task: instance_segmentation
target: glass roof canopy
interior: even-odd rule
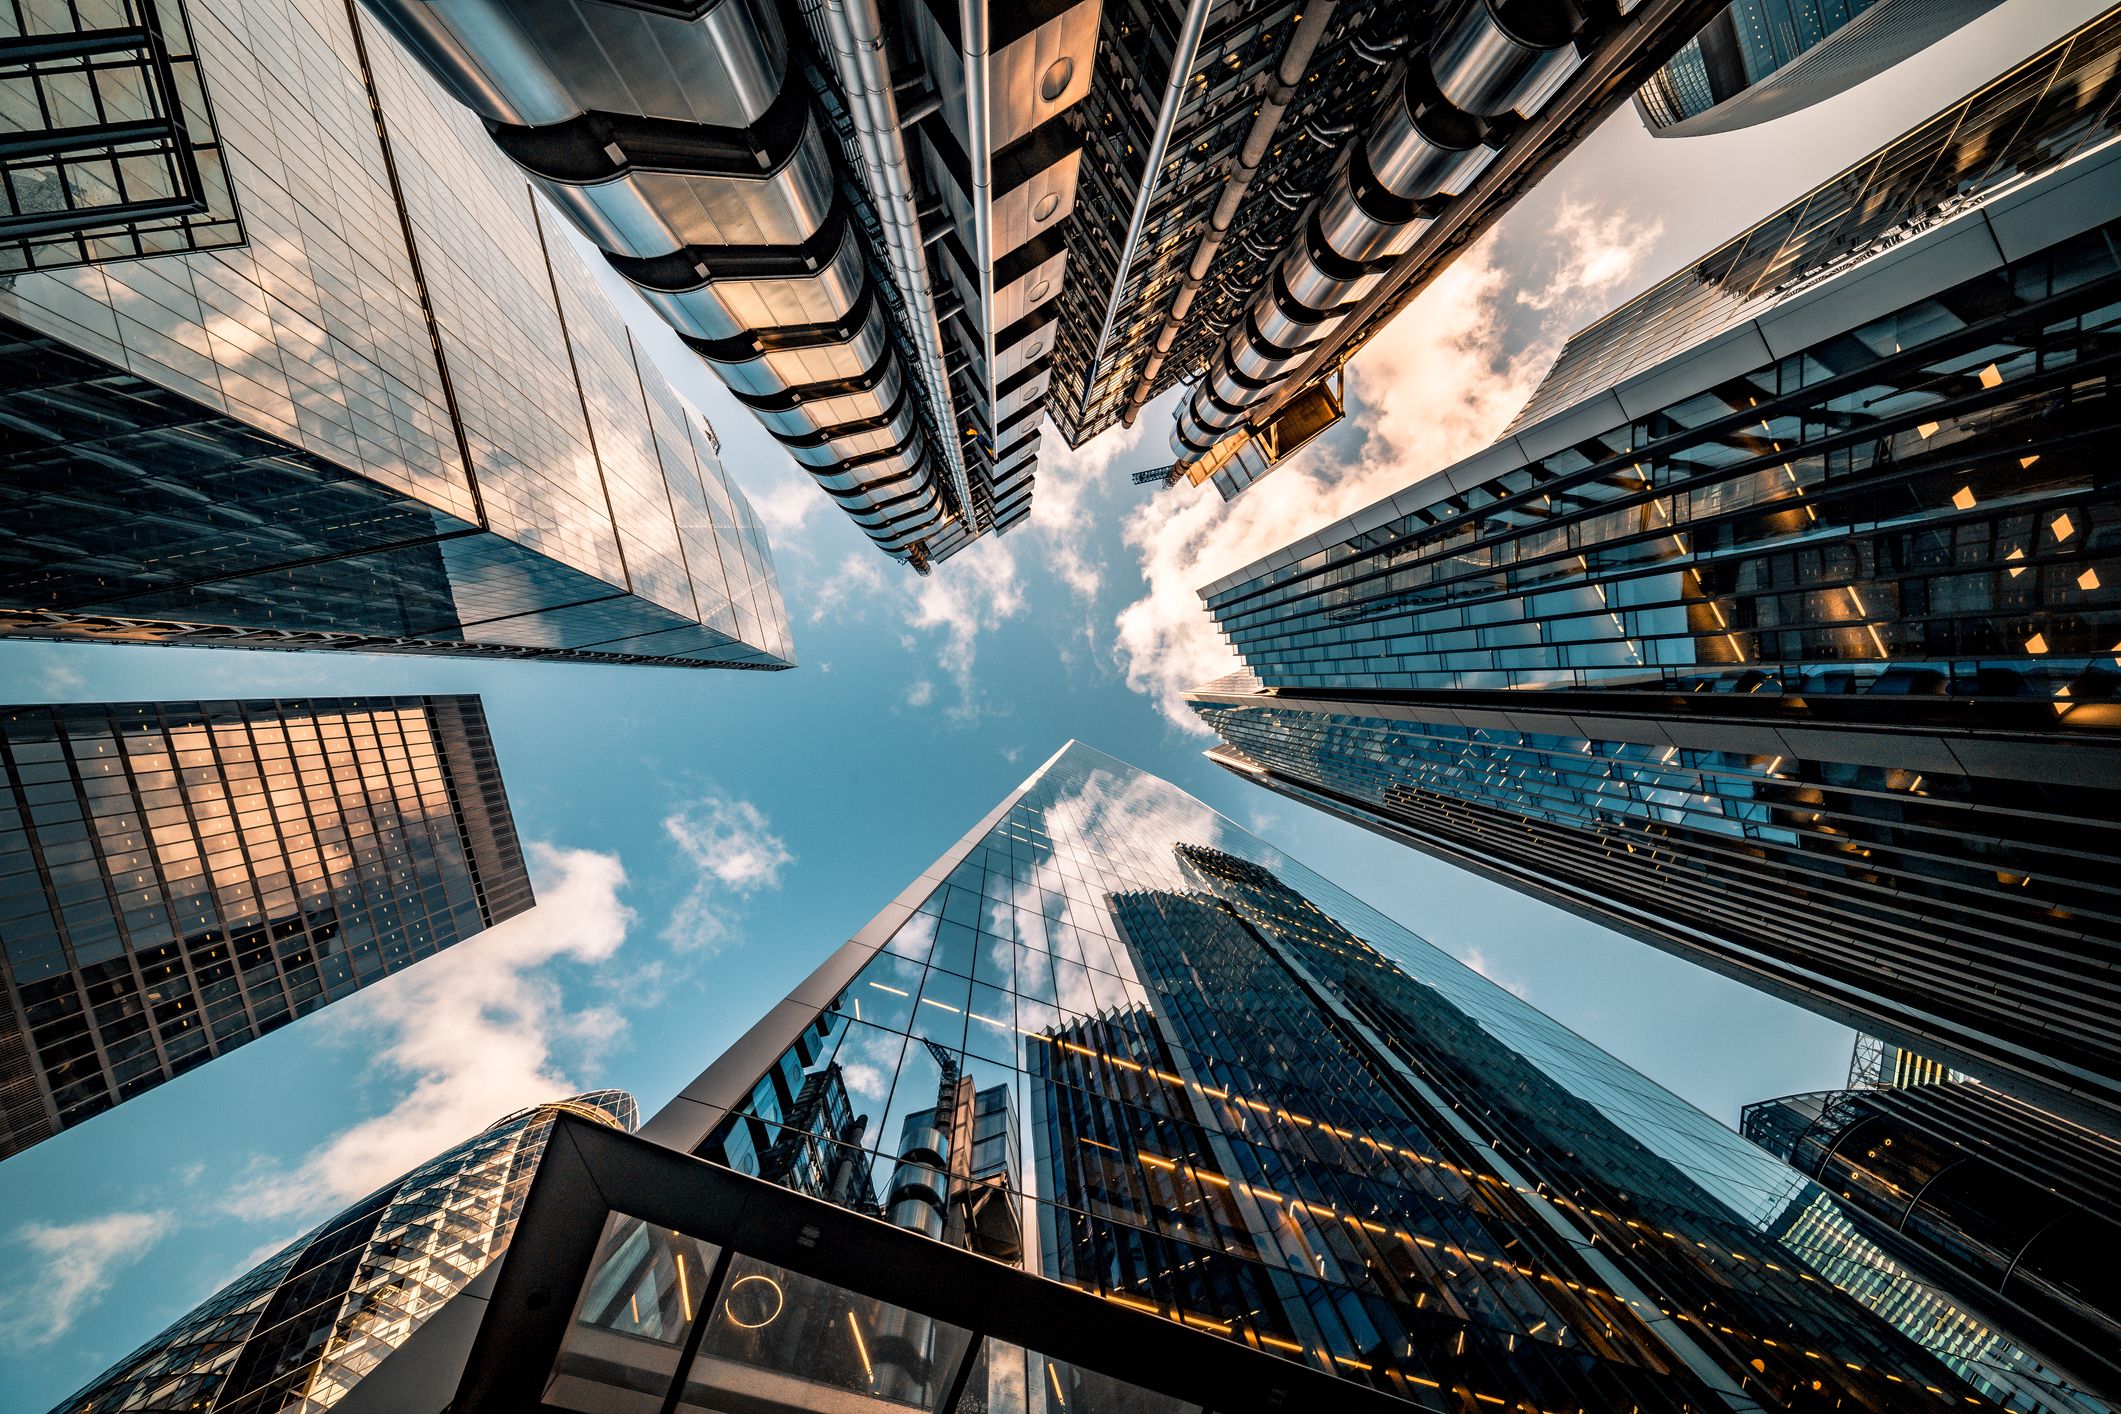
[[[1242,1347],[633,1136],[560,1116],[453,1404],[454,1414],[576,1410],[586,1414],[669,1414],[673,1411],[827,1411],[842,1414],[1273,1414],[1324,1408],[1361,1414],[1423,1407]]]

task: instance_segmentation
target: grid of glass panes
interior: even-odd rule
[[[10,134],[9,154],[0,158],[0,274],[235,245],[243,238],[181,0],[9,0],[0,6],[0,39],[32,42],[24,53],[0,53],[0,126]]]
[[[212,1296],[60,1406],[68,1414],[118,1414],[137,1410],[196,1409],[221,1414],[322,1414],[508,1246],[557,1111],[563,1110],[631,1131],[639,1118],[632,1098],[622,1092],[601,1090],[509,1116],[326,1221]]]
[[[1863,972],[1865,959],[1890,956],[1897,984],[1985,1016],[1985,1026],[2086,1066],[2121,1066],[2121,1054],[2104,1011],[2105,961],[2081,942],[2081,930],[2121,927],[2121,791],[2097,782],[2039,787],[1958,773],[1526,733],[1445,722],[1395,721],[1261,697],[1242,703],[1196,700],[1196,711],[1242,758],[1277,771],[1281,781],[1317,787],[1329,809],[1371,816],[1394,831],[1587,891],[1624,915],[1680,921],[1703,937],[1736,937],[1831,976]]]
[[[64,1128],[487,926],[456,793],[476,779],[474,763],[445,761],[426,698],[22,708],[0,712],[0,933],[15,1012],[8,1023],[32,1048],[56,1128]],[[487,773],[481,818],[506,820],[497,776]],[[522,866],[499,857],[481,864],[497,881]]]
[[[1945,1363],[1975,1388],[2007,1407],[2034,1410],[2071,1407],[2056,1397],[2057,1388],[2068,1388],[2068,1381],[1980,1319],[1968,1315],[1860,1235],[1845,1210],[1820,1193],[1793,1202],[1777,1225],[1786,1243],[1799,1252],[1828,1283],[1853,1294],[1903,1332],[1930,1345]]]
[[[1976,200],[1991,198],[2110,139],[2121,122],[2121,15],[2109,12],[1856,164],[1571,338],[1509,431],[1537,423],[1763,310],[1776,301]],[[1683,71],[1690,50],[1698,66],[1698,47],[1688,46],[1671,71]]]
[[[1891,1409],[1893,1382],[1950,1381],[1816,1285],[1762,1230],[1798,1179],[1732,1134],[1162,782],[1075,745],[1045,770],[871,960],[700,1152],[757,1173],[806,1077],[835,1070],[859,1119],[818,1144],[859,1135],[869,1179],[854,1207],[891,1219],[911,1161],[892,1149],[934,1105],[946,1063],[982,1091],[1008,1086],[1027,1125],[1018,1190],[1029,1269],[1340,1374],[1425,1399],[1427,1389],[1532,1401],[1539,1408],[1680,1407],[1702,1390],[1639,1319],[1645,1313],[1534,1210],[1532,1194],[1400,1082],[1398,1066],[1414,1065],[1457,1111],[1483,1115],[1583,1227],[1633,1253],[1631,1269],[1690,1331],[1746,1323],[1708,1359],[1782,1391],[1800,1372],[1774,1340],[1792,1330],[1839,1348],[1846,1366],[1822,1404]],[[1286,895],[1277,942],[1266,944],[1259,900],[1202,865],[1213,854],[1264,864]],[[1358,1035],[1334,1004],[1371,1008],[1379,1029],[1442,1036],[1446,1054],[1385,1054]],[[1286,959],[1300,946],[1339,956],[1340,975],[1313,959],[1325,996],[1292,983]],[[1498,1108],[1483,1078],[1507,1068],[1522,1097]],[[1396,984],[1358,983],[1349,957]]]
[[[1208,597],[1219,626],[1267,686],[1304,689],[1702,688],[1823,695],[1871,692],[2069,698],[2066,728],[2109,721],[2114,645],[2121,640],[2121,567],[2104,534],[2118,513],[2100,450],[2118,424],[2103,347],[2121,321],[2121,270],[2110,226],[1979,278],[1456,496]]]

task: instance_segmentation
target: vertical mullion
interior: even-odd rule
[[[968,1347],[940,1401],[935,1407],[934,1414],[952,1414],[956,1410],[984,1347],[985,1337],[984,1332],[969,1332],[970,1338]]]
[[[710,1314],[726,1276],[734,1254],[731,1246],[725,1243],[719,1248],[715,1262],[701,1293],[697,1317],[692,1320],[673,1378],[660,1407],[660,1414],[673,1414],[679,1404],[691,1367],[696,1361]]]

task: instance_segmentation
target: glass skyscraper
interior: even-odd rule
[[[2120,571],[2108,527],[2118,513],[2105,450],[2119,426],[2109,364],[2121,289],[2120,15],[2110,12],[1633,301],[1571,342],[1517,424],[1494,446],[1201,591],[1244,669],[1191,695],[1223,742],[1211,757],[1238,775],[1444,857],[2095,1124],[2121,1113],[2121,996],[2111,972],[2121,928]]]
[[[1835,96],[1879,74],[1996,6],[2001,0],[1735,0],[1672,56],[1636,94],[1636,107],[1652,135],[1682,137],[1731,131],[1771,120]]]
[[[1747,1106],[1740,1125],[1744,1136],[1814,1179],[1841,1199],[1849,1219],[1909,1265],[1937,1273],[1969,1302],[1991,1312],[2050,1362],[2097,1389],[2121,1390],[2121,1223],[2121,1141],[2048,1114],[1993,1087],[1959,1080],[1788,1095]]]
[[[375,22],[348,4],[314,4],[297,20],[243,0],[155,0],[171,36],[187,11],[211,43],[168,56],[191,93],[204,83],[220,121],[211,174],[232,187],[244,226],[241,246],[12,274],[0,306],[0,635],[29,638],[451,654],[751,668],[789,667],[794,659],[764,531],[722,468],[714,430],[657,372],[549,209],[484,133]],[[16,7],[87,15],[99,32],[132,4]],[[50,83],[78,95],[85,80],[70,71]]]
[[[556,1118],[563,1113],[626,1132],[636,1127],[639,1113],[631,1095],[606,1089],[518,1111],[347,1208],[232,1282],[53,1410],[51,1414],[133,1414],[137,1411],[196,1411],[200,1414],[312,1414],[332,1408],[507,1248]]]
[[[465,696],[0,707],[0,1157],[14,1153],[533,906],[532,890],[479,699]]]
[[[1938,1292],[1938,1339],[1911,1340],[1816,1273],[1774,1230],[1791,1203],[1834,1202],[1788,1167],[1164,781],[1072,742],[1047,762],[645,1128],[639,1143],[587,1141],[542,1174],[457,1388],[455,1409],[905,1409],[1095,1414],[1257,1409],[1826,1410],[1994,1407],[2014,1393],[1949,1348],[1963,1316]],[[2102,1410],[2069,1390],[2039,1408]]]

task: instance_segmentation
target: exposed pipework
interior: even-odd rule
[[[1412,247],[1442,201],[1462,193],[1494,157],[1497,130],[1540,111],[1581,60],[1573,44],[1577,20],[1568,0],[1468,0],[1409,64],[1404,80],[1348,153],[1251,305],[1234,324],[1176,415],[1172,448],[1181,460],[1201,456],[1245,420],[1247,410],[1265,399],[1383,278],[1394,258]],[[1149,388],[1146,378],[1137,389],[1136,405]],[[1205,264],[1197,260],[1192,275],[1205,277]]]
[[[961,507],[972,504],[968,481],[954,429],[958,426],[945,367],[938,312],[933,297],[916,191],[903,138],[903,123],[918,120],[903,117],[888,73],[882,24],[876,0],[821,0],[821,12],[833,41],[833,62],[851,111],[896,279],[910,309],[913,336],[921,353],[928,384],[940,404],[941,424],[952,431],[938,448]],[[930,94],[925,112],[934,113],[940,100]]]
[[[1275,86],[1262,102],[1238,154],[1237,163],[1203,233],[1141,374],[1121,415],[1122,426],[1131,427],[1148,395],[1244,198],[1265,159],[1280,121],[1296,94],[1335,9],[1335,0],[1316,0],[1304,12],[1275,71]]]
[[[1172,61],[1152,138],[1144,163],[1140,185],[1114,275],[1101,327],[1086,367],[1079,416],[1086,416],[1096,388],[1100,365],[1125,296],[1127,280],[1141,240],[1179,110],[1192,79],[1194,65],[1213,0],[1189,0],[1174,45]],[[1132,425],[1132,407],[1122,416],[1123,425]],[[1318,7],[1330,12],[1331,2]]]
[[[951,425],[942,355],[888,78],[882,69],[874,0],[831,0],[826,10],[863,154],[875,191],[881,192],[890,280],[910,304],[921,369],[904,366],[863,237],[842,195],[824,123],[792,66],[787,37],[767,0],[720,0],[691,17],[594,0],[363,0],[439,81],[484,119],[497,145],[612,262],[880,548],[921,565],[924,541],[952,518],[933,469],[944,466],[963,506],[963,473],[950,448],[934,448],[920,404],[934,397]]]
[[[967,133],[966,143],[971,171],[970,203],[972,208],[981,315],[975,322],[982,350],[980,375],[982,399],[990,423],[998,419],[996,407],[995,272],[996,255],[992,213],[993,177],[990,99],[991,75],[990,70],[991,48],[986,0],[958,0],[962,36]]]

